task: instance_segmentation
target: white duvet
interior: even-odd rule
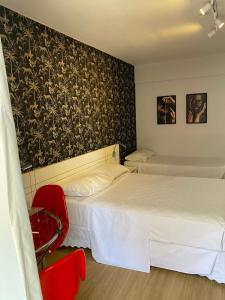
[[[151,248],[153,244],[175,245],[193,248],[210,255],[210,261],[205,272],[210,272],[219,253],[225,253],[225,242],[224,238],[225,226],[225,180],[198,178],[194,178],[150,175],[140,174],[127,174],[104,191],[93,197],[88,198],[82,201],[82,208],[86,207],[85,215],[90,237],[90,244],[93,256],[98,262],[141,271],[149,272],[151,264]],[[223,277],[225,283],[225,267]]]

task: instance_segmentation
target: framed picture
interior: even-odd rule
[[[207,123],[207,93],[197,93],[195,94],[187,94],[186,97],[186,123],[191,124]]]
[[[157,123],[160,124],[176,124],[176,96],[174,95],[171,95],[167,96],[158,96],[157,99]]]

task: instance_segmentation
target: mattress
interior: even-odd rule
[[[223,178],[225,173],[225,158],[213,158],[207,157],[209,158],[199,157],[185,157],[165,156],[155,155],[145,162],[131,161],[125,161],[125,166],[130,166],[137,167],[139,173],[153,174],[160,175],[165,175],[194,177],[217,178]]]
[[[225,282],[225,271],[224,267],[225,257],[225,242],[224,238],[225,226],[225,184],[223,180],[214,179],[148,175],[144,174],[125,174],[122,178],[105,190],[97,195],[79,200],[73,197],[67,198],[70,222],[74,228],[83,231],[85,238],[81,236],[77,246],[88,247],[92,249],[92,254],[96,261],[102,263],[140,271],[149,272],[151,265],[162,267],[188,273],[204,275],[219,282]],[[66,244],[74,246],[73,237],[77,235],[75,230],[73,235],[70,231]]]

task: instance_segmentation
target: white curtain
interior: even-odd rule
[[[0,41],[0,300],[37,300],[42,299],[33,245],[32,236],[28,215],[21,174],[18,153],[15,129],[10,101],[1,40]]]

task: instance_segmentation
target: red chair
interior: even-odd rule
[[[32,205],[32,208],[36,207],[40,207],[44,208],[60,219],[60,220],[62,224],[62,228],[60,232],[58,237],[48,250],[50,252],[60,247],[64,240],[68,231],[69,226],[69,222],[67,208],[64,194],[63,190],[60,186],[56,185],[46,185],[41,187],[37,190],[37,191],[34,197]],[[41,239],[43,237],[40,237],[40,241]],[[44,236],[43,239],[45,238]]]
[[[86,276],[86,265],[85,254],[82,249],[78,249],[55,263],[39,273],[43,299],[46,300],[74,300],[78,292],[80,284],[80,280],[85,280]]]

